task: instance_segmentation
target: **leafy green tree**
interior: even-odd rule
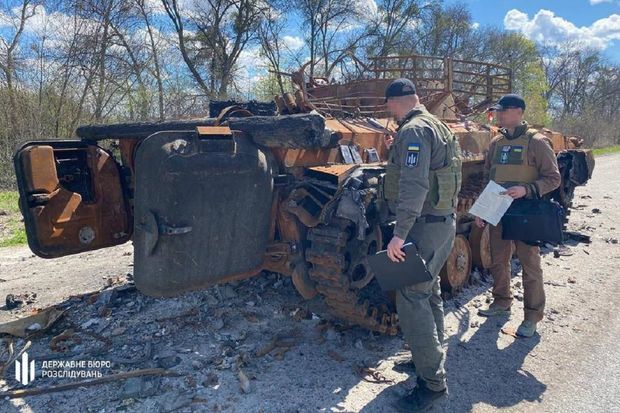
[[[252,94],[256,100],[263,101],[272,101],[275,95],[280,95],[284,92],[291,92],[292,90],[290,83],[285,80],[282,83],[276,74],[270,71],[267,76],[262,77],[258,81],[254,83],[252,90]]]

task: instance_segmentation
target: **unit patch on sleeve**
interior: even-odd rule
[[[410,167],[415,167],[418,165],[420,149],[420,144],[418,143],[410,143],[407,147],[407,153],[405,159],[405,166]]]

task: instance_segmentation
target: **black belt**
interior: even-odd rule
[[[427,215],[423,215],[417,218],[416,221],[418,223],[432,223],[445,222],[448,218],[452,216],[452,214],[443,216]]]

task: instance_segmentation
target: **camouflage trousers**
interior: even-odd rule
[[[443,303],[440,293],[439,273],[447,258],[452,248],[455,236],[455,219],[454,215],[449,215],[444,222],[423,222],[423,218],[415,223],[409,234],[407,241],[413,241],[417,246],[421,257],[426,261],[428,270],[433,276],[432,281],[411,285],[396,292],[396,303],[400,326],[406,341],[411,348],[412,356],[416,369],[416,374],[426,382],[428,388],[435,391],[443,390],[446,386],[446,376],[444,368],[445,354],[442,346],[444,338],[444,320]]]

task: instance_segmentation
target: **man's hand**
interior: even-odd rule
[[[387,247],[387,254],[390,259],[394,262],[404,262],[406,254],[401,250],[404,244],[404,240],[398,237],[394,236],[391,240]]]
[[[475,223],[478,228],[484,228],[486,224],[486,222],[482,219],[480,217],[476,216],[475,219]]]
[[[509,188],[505,191],[500,194],[506,194],[510,196],[514,199],[518,199],[523,197],[527,194],[527,190],[524,186],[518,185],[519,186],[514,186]]]

